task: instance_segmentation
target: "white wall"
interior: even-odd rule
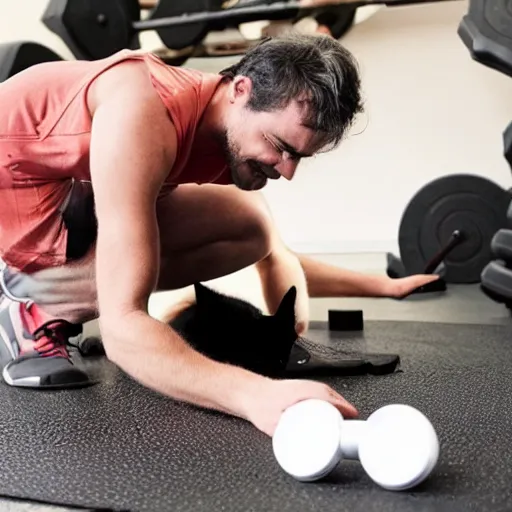
[[[0,43],[16,40],[26,40],[38,42],[47,46],[57,53],[62,57],[66,59],[73,59],[72,55],[60,38],[44,27],[40,20],[43,13],[48,3],[47,0],[2,0],[0,8]]]
[[[502,132],[512,118],[512,80],[473,61],[456,33],[458,24],[467,7],[467,2],[455,2],[383,8],[353,29],[344,39],[345,45],[354,52],[360,63],[365,93],[367,114],[355,131],[363,133],[353,136],[332,154],[319,157],[302,168],[293,183],[276,183],[267,193],[277,221],[285,237],[293,248],[310,252],[336,252],[397,251],[396,240],[400,218],[408,201],[419,188],[436,177],[454,173],[473,173],[486,176],[508,189],[512,184],[511,172],[502,156]]]
[[[354,129],[360,135],[352,135],[338,150],[303,164],[294,181],[271,184],[266,194],[284,238],[294,250],[316,253],[339,252],[397,251],[396,238],[401,214],[411,196],[424,184],[439,176],[455,173],[473,173],[486,176],[508,189],[512,184],[511,172],[502,156],[502,132],[512,117],[512,80],[473,61],[456,33],[459,22],[467,10],[467,1],[455,1],[388,8],[383,7],[353,28],[342,41],[355,54],[361,66],[367,114]],[[5,1],[0,10],[0,42],[23,38],[42,42],[69,60],[72,56],[60,39],[45,28],[39,20],[47,4],[46,0]],[[153,46],[155,40],[149,34],[142,39],[145,47]],[[221,60],[207,66],[222,67]],[[197,59],[188,65],[202,65]]]

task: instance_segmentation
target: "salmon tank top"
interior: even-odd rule
[[[231,183],[225,159],[221,153],[202,155],[201,148],[194,147],[195,133],[204,111],[222,79],[221,75],[206,73],[186,68],[169,66],[153,54],[139,50],[122,50],[107,58],[94,61],[61,61],[38,64],[19,73],[0,85],[0,170],[15,170],[14,176],[10,176],[3,171],[0,186],[14,185],[25,178],[38,181],[66,180],[70,178],[90,181],[89,155],[92,121],[86,99],[88,87],[99,75],[115,65],[127,60],[136,59],[144,61],[149,71],[152,83],[167,109],[177,132],[177,153],[175,163],[165,185],[175,186],[184,183],[210,183],[227,184]]]

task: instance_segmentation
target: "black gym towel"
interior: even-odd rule
[[[375,512],[428,511],[501,511],[512,509],[512,353],[510,326],[491,326],[366,321],[364,332],[343,341],[325,329],[310,332],[310,338],[328,345],[369,352],[389,352],[401,354],[401,371],[387,375],[323,379],[358,406],[363,419],[382,405],[400,402],[415,406],[428,416],[438,432],[441,446],[440,461],[430,479],[414,490],[402,492],[385,491],[370,480],[357,462],[344,462],[323,482],[299,483],[282,472],[274,460],[270,439],[245,421],[175,402],[143,388],[107,362],[93,363],[104,381],[94,387],[70,391],[38,391],[14,389],[0,384],[0,495],[98,509],[149,511],[301,512],[326,511]]]

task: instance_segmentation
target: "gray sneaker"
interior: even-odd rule
[[[18,387],[43,388],[67,388],[87,385],[89,381],[88,375],[74,365],[70,358],[67,346],[71,337],[78,336],[82,330],[82,325],[73,324],[61,319],[50,318],[33,303],[15,301],[3,295],[0,300],[0,364],[3,369],[2,376],[7,385]]]

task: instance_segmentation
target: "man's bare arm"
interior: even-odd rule
[[[245,370],[213,361],[196,352],[167,325],[148,316],[148,300],[157,282],[159,263],[159,237],[155,206],[157,195],[168,172],[172,167],[176,151],[176,138],[164,107],[148,84],[137,83],[144,80],[138,71],[132,71],[126,66],[127,76],[118,90],[99,103],[94,112],[91,151],[91,172],[95,196],[98,228],[96,273],[101,330],[107,355],[117,365],[142,384],[173,398],[244,417],[244,398],[266,379]]]

